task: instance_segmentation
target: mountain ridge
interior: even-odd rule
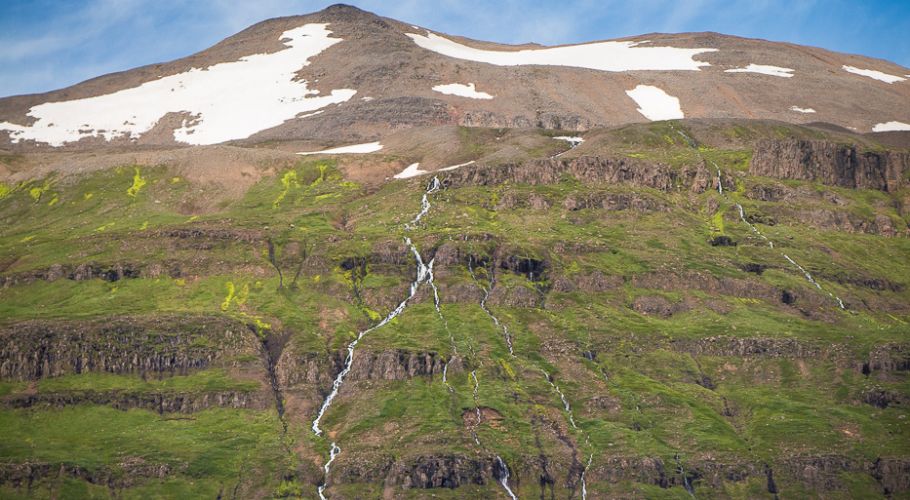
[[[343,6],[309,16],[271,19],[187,59],[107,77],[63,92],[97,97],[46,104],[41,97],[0,100],[0,213],[0,498],[314,498],[324,499],[591,498],[904,498],[910,486],[910,132],[868,132],[875,124],[902,119],[908,82],[875,80],[874,63],[819,51],[702,34],[662,35],[557,47],[512,47],[442,35]]]
[[[272,55],[288,49],[278,34],[309,23],[328,23],[329,39],[339,40],[290,69],[302,83],[323,95],[334,89],[351,89],[357,96],[319,108],[315,114],[298,113],[236,140],[246,141],[310,139],[318,135],[353,141],[380,138],[389,131],[386,118],[371,124],[369,114],[381,112],[383,100],[394,108],[394,99],[411,99],[412,115],[402,115],[401,127],[440,124],[505,127],[542,127],[578,130],[646,121],[629,92],[637,85],[656,88],[679,103],[679,109],[661,117],[771,119],[794,123],[821,121],[864,132],[885,123],[910,123],[910,88],[909,69],[883,61],[786,43],[719,35],[715,33],[649,34],[610,40],[553,46],[527,45],[510,46],[447,35],[441,38],[427,31],[348,6],[337,5],[312,14],[271,19],[256,24],[192,56],[102,76],[54,92],[0,98],[0,137],[7,135],[4,148],[46,148],[40,137],[48,132],[36,131],[30,141],[28,127],[37,121],[26,113],[41,103],[101,97],[169,77],[178,78],[190,69],[240,61],[254,54]],[[77,134],[75,123],[62,146],[79,148],[79,139],[89,148],[118,143],[125,146],[146,144],[176,146],[191,140],[175,134],[182,117],[203,116],[176,103],[169,108],[161,107],[153,127],[129,133],[132,139],[99,140],[91,126]],[[548,52],[568,66],[524,65],[503,66],[441,55],[421,46],[424,32],[441,40],[471,48],[478,56],[502,58],[523,52],[539,60]],[[665,57],[690,48],[704,47],[703,52],[693,56],[699,71],[624,70],[621,57],[638,58],[659,46]],[[431,90],[432,85],[469,80],[490,91],[488,103]],[[615,51],[605,62],[619,69],[603,71],[574,67],[570,57],[582,62],[604,50]],[[846,71],[847,67],[864,71],[875,67],[902,80],[890,84]],[[501,81],[521,81],[520,87],[503,87]],[[566,51],[586,51],[592,56],[569,56]]]

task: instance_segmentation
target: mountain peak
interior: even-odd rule
[[[310,15],[279,18],[260,23],[202,52],[180,60],[102,77],[58,92],[0,99],[0,148],[68,147],[84,141],[88,145],[209,144],[226,141],[299,140],[374,140],[396,129],[442,124],[502,128],[542,127],[582,131],[597,127],[664,119],[699,118],[768,119],[791,123],[826,122],[858,132],[910,128],[910,70],[891,63],[807,47],[707,33],[655,34],[611,41],[552,47],[534,45],[516,46],[470,40],[420,30],[346,4],[336,4]],[[220,70],[193,73],[194,67]],[[220,131],[206,136],[201,129]],[[217,86],[218,96],[206,90]],[[78,107],[80,118],[71,118]]]
[[[339,3],[327,7],[318,13],[322,17],[327,20],[355,22],[371,19],[376,19],[380,17],[375,14],[347,4]]]

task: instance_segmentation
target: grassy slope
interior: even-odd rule
[[[701,459],[766,461],[788,455],[908,456],[910,437],[905,410],[860,404],[861,391],[877,382],[907,395],[907,380],[871,380],[828,361],[697,357],[646,347],[665,340],[721,335],[796,338],[813,344],[844,343],[859,356],[883,341],[907,342],[909,316],[860,309],[846,314],[822,299],[824,320],[812,319],[777,304],[698,292],[641,290],[628,285],[600,293],[549,293],[547,309],[490,305],[514,334],[517,358],[510,358],[501,335],[476,303],[444,303],[448,332],[427,300],[412,305],[401,317],[366,338],[361,349],[399,349],[450,352],[450,335],[481,383],[477,401],[501,416],[478,427],[478,438],[520,472],[530,471],[527,461],[541,451],[562,465],[570,451],[559,432],[586,457],[626,456]],[[60,264],[170,261],[183,262],[183,276],[104,281],[42,281],[0,289],[0,322],[184,311],[224,314],[292,333],[292,342],[301,353],[340,349],[376,315],[401,299],[414,270],[372,265],[363,284],[364,308],[348,303],[352,277],[336,267],[346,257],[368,254],[379,243],[400,242],[404,224],[418,211],[423,179],[385,184],[374,192],[343,180],[329,161],[309,162],[265,180],[215,213],[183,216],[179,208],[206,194],[164,170],[127,167],[74,180],[54,178],[8,188],[0,201],[0,256],[10,275]],[[705,272],[719,277],[756,278],[738,269],[741,262],[758,262],[774,266],[757,279],[808,295],[818,292],[740,222],[729,201],[712,192],[699,195],[634,189],[671,207],[666,212],[564,211],[561,200],[573,193],[624,191],[623,186],[585,186],[568,179],[558,185],[471,187],[440,192],[422,226],[408,233],[422,251],[468,234],[481,241],[461,243],[481,254],[491,251],[488,235],[516,254],[547,258],[553,275]],[[128,496],[143,496],[152,490],[212,495],[241,481],[249,491],[307,491],[312,486],[280,481],[283,467],[292,466],[280,443],[279,423],[273,412],[207,410],[182,421],[139,410],[122,412],[102,407],[80,406],[61,409],[0,410],[2,460],[65,462],[91,469],[115,466],[123,455],[180,465],[172,479],[141,482],[125,491]],[[353,384],[327,415],[324,424],[343,447],[339,468],[361,457],[479,453],[463,423],[463,413],[474,408],[471,380],[466,371],[451,374],[452,394],[436,378]],[[863,276],[910,284],[910,240],[820,230],[795,221],[759,229],[818,276]],[[328,267],[304,267],[298,287],[279,290],[264,245],[224,240],[202,250],[188,245],[165,246],[155,235],[162,227],[252,230],[273,239],[288,279],[302,247],[326,260]],[[244,382],[210,371],[155,383],[124,376],[90,374],[40,381],[37,391],[128,389],[138,391],[243,387]],[[696,161],[697,154],[665,129],[653,128],[620,134],[619,153],[679,165]],[[640,295],[660,295],[677,302],[685,295],[724,302],[725,315],[703,308],[662,319],[637,313],[628,306]],[[731,196],[752,212],[763,208],[741,194],[748,184],[767,181],[742,176],[750,153],[741,148],[701,150],[742,184]],[[790,183],[838,193],[859,213],[883,213],[906,224],[883,194]],[[291,415],[291,437],[304,456],[324,455],[328,442],[310,436],[306,415]],[[898,303],[910,302],[908,290],[874,292],[820,278],[823,287],[857,303],[871,294]],[[38,485],[38,494],[106,495],[106,491],[73,479]],[[498,207],[505,194],[541,196],[554,202],[551,210]],[[681,488],[665,490],[631,484],[591,484],[592,491],[633,491],[646,496],[685,495]],[[540,371],[553,373],[573,407],[580,430],[571,429],[560,401]],[[475,287],[465,268],[442,271],[440,285]],[[535,287],[522,277],[500,272],[500,288]],[[721,232],[740,242],[737,247],[710,247],[706,240]],[[581,244],[597,249],[587,253],[552,253],[555,244]],[[753,496],[763,484],[730,485],[732,496]],[[337,486],[339,492],[377,492],[375,484]],[[0,382],[0,396],[26,390],[22,383]],[[718,384],[712,391],[694,383],[700,372]],[[579,357],[585,349],[601,353],[593,363]],[[859,477],[846,481],[860,491],[869,486]],[[525,480],[518,491],[531,495],[537,486]],[[724,416],[724,404],[734,407],[734,416]],[[732,129],[733,140],[751,131]],[[4,496],[23,493],[5,486]]]

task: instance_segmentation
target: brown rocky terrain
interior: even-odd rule
[[[655,34],[621,39],[645,47],[660,46],[717,49],[694,56],[695,61],[707,64],[695,71],[640,70],[613,72],[562,66],[498,66],[444,56],[416,45],[406,34],[427,34],[425,30],[338,4],[315,14],[274,19],[257,24],[194,56],[93,79],[69,88],[48,93],[0,99],[0,120],[22,125],[30,124],[29,109],[34,105],[99,96],[134,87],[151,80],[260,53],[273,53],[284,49],[278,38],[282,32],[309,23],[327,23],[334,37],[343,39],[311,60],[296,75],[324,94],[341,87],[358,91],[354,99],[330,106],[317,115],[292,119],[279,126],[257,132],[240,143],[249,144],[300,139],[328,145],[380,139],[402,129],[449,124],[477,127],[524,128],[538,127],[581,131],[593,128],[647,120],[625,92],[641,84],[655,86],[678,98],[686,118],[772,119],[791,123],[823,122],[866,133],[876,124],[892,121],[910,121],[910,79],[889,83],[844,71],[844,65],[900,76],[910,73],[908,69],[883,61],[789,44],[731,37],[715,33]],[[164,119],[133,142],[121,139],[111,141],[109,146],[134,148],[151,145],[178,145],[169,132],[180,125],[180,119]],[[485,101],[433,92],[433,85],[470,82],[495,97]],[[542,49],[537,45],[516,47],[451,37],[456,42],[484,50],[504,52]],[[753,64],[793,69],[792,78],[744,72],[725,72]],[[17,151],[49,148],[33,141],[11,143],[8,136],[0,146]],[[106,145],[103,139],[89,138],[66,145],[70,149],[85,149]],[[793,112],[793,108],[814,109],[816,113]]]
[[[691,56],[699,70],[603,70],[564,66],[501,66],[441,55],[414,42],[429,31],[343,5],[316,13],[264,21],[191,57],[101,77],[56,92],[0,99],[0,169],[0,497],[357,498],[526,498],[902,498],[910,493],[910,394],[910,132],[870,132],[875,123],[910,120],[910,79],[889,83],[845,71],[846,65],[906,76],[910,70],[882,61],[787,44],[708,33],[653,34],[621,40],[643,48],[712,49]],[[354,96],[229,141],[194,145],[174,139],[206,117],[168,108],[146,132],[108,141],[88,126],[85,139],[60,145],[17,139],[16,130],[39,121],[32,109],[135,89],[188,71],[289,50],[281,33],[322,22],[336,42],[308,60],[291,61],[295,81],[324,97],[339,89],[357,90]],[[627,92],[639,85],[654,85],[679,100],[685,118],[651,122]],[[301,156],[295,153],[377,140],[384,147],[371,153]],[[501,53],[546,49],[538,45],[508,46],[438,34],[470,48]],[[434,85],[472,83],[491,100],[434,92]],[[793,77],[730,71],[751,64],[788,67]],[[399,179],[407,166],[426,175]]]

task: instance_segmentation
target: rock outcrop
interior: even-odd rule
[[[900,189],[905,183],[904,179],[910,168],[910,154],[891,151],[863,151],[855,146],[814,140],[761,141],[756,145],[749,169],[749,174],[784,179],[792,179],[814,181],[829,185],[861,189],[873,189],[892,192]]]
[[[347,381],[365,380],[402,380],[422,376],[441,376],[448,359],[435,352],[417,352],[397,349],[380,351],[358,351],[352,362]],[[300,384],[328,386],[343,367],[347,354],[346,350],[335,351],[329,356],[319,353],[295,353],[292,347],[284,350],[278,362],[276,371],[279,384],[284,388]],[[449,368],[450,374],[459,371],[463,368],[459,359],[454,359]]]
[[[442,183],[447,187],[476,186],[486,186],[507,183],[529,184],[534,185],[557,183],[567,175],[587,184],[601,183],[618,184],[625,184],[667,191],[682,189],[690,189],[696,192],[702,192],[711,186],[711,174],[703,165],[675,169],[667,165],[628,158],[613,157],[585,156],[576,158],[564,159],[554,158],[530,161],[519,164],[508,164],[496,166],[486,165],[475,165],[463,167],[440,176]]]
[[[167,315],[152,317],[117,317],[86,321],[30,321],[13,324],[0,330],[0,379],[31,380],[70,374],[97,372],[159,376],[185,374],[193,370],[202,369],[230,353],[258,355],[259,351],[255,337],[244,324],[225,318],[213,316],[178,316]]]
[[[169,413],[191,413],[211,408],[242,408],[263,410],[274,406],[274,401],[271,394],[265,391],[250,391],[228,390],[209,392],[150,392],[146,393],[125,391],[80,391],[28,394],[10,396],[0,399],[0,406],[11,408],[29,408],[37,406],[60,407],[81,404],[105,405],[122,410],[138,408],[154,411],[160,414]]]
[[[24,463],[0,463],[0,484],[5,484],[16,488],[23,487],[27,488],[43,479],[54,477],[68,477],[84,480],[93,484],[106,486],[113,489],[128,488],[149,479],[164,479],[172,474],[182,472],[185,467],[181,466],[176,467],[167,463],[151,463],[140,457],[127,457],[114,466],[105,467],[91,470],[81,466],[65,463],[32,462]]]

